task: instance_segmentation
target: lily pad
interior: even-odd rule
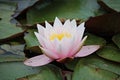
[[[118,35],[114,35],[112,39],[115,44],[120,48],[120,34],[116,34]]]
[[[118,63],[116,63],[106,60],[95,55],[90,56],[85,58],[80,59],[79,62],[80,63],[85,65],[88,66],[95,68],[97,68],[108,71],[115,73],[119,75],[120,75],[120,66],[119,68],[120,64]]]
[[[97,68],[90,67],[82,64],[79,62],[76,67],[73,74],[72,80],[113,80],[119,78],[117,77],[119,76],[114,73],[104,70]]]
[[[15,11],[15,15],[14,13],[13,17],[16,17],[25,10],[29,8],[37,2],[39,0],[15,0],[12,2],[16,2],[17,4],[17,9]]]
[[[55,80],[63,80],[62,77],[61,71],[58,67],[54,66],[45,66],[43,67],[42,68],[42,69],[39,73],[31,75],[29,75],[25,77],[18,79],[19,80],[52,80],[50,79]]]
[[[79,58],[76,58],[72,60],[65,63],[65,65],[68,69],[73,70],[74,70],[75,67],[79,60]]]
[[[28,30],[28,32],[24,37],[27,47],[28,48],[35,46],[39,46],[39,43],[34,33],[36,30],[34,29],[30,29],[32,30]]]
[[[120,50],[117,48],[113,46],[106,46],[104,47],[97,52],[97,54],[101,57],[112,61],[119,62],[120,62]]]
[[[4,62],[0,63],[0,71],[1,75],[0,73],[0,79],[3,80],[16,80],[18,78],[23,77],[29,75],[38,73],[44,69],[45,68],[39,67],[30,67],[23,64],[23,62]]]
[[[112,11],[119,12],[120,12],[120,7],[119,3],[120,5],[120,0],[98,0],[103,3],[102,4],[103,6],[101,7],[104,7],[108,9],[108,8],[112,10]]]
[[[62,71],[64,79],[69,80],[71,80],[72,76],[72,72],[68,71]]]
[[[7,52],[3,54],[0,54],[0,62],[4,62],[17,61],[24,61],[25,59],[25,57],[20,55],[17,55],[10,53]]]
[[[4,44],[0,46],[1,48],[2,49],[7,52],[9,52],[13,54],[22,55],[23,57],[24,53],[24,51],[23,53],[25,45],[23,44],[13,45],[5,44]]]
[[[15,26],[17,25],[10,23],[11,16],[14,12],[15,8],[16,8],[15,3],[9,2],[11,1],[5,2],[1,1],[0,4],[0,19],[1,17],[0,24],[0,34],[1,32],[0,36],[0,40],[2,40],[10,38],[16,37],[16,34],[18,36],[22,34],[24,31],[20,28]]]
[[[24,45],[13,45],[15,46],[11,45],[11,46],[7,44],[2,45],[0,46],[0,50],[3,50],[5,52],[1,54],[0,55],[0,62],[4,62],[17,61],[24,61],[25,60],[25,56],[23,51],[24,49]]]
[[[34,29],[30,29],[32,30],[28,30],[28,32],[24,37],[24,39],[26,43],[26,49],[29,50],[30,50],[37,53],[41,53],[41,49],[39,47],[40,43],[38,41],[34,33],[36,30]]]
[[[86,20],[90,17],[93,16],[95,16],[95,14],[98,10],[99,9],[99,5],[97,4],[97,0],[90,0],[92,1],[88,0],[45,0],[41,1],[40,3],[38,3],[28,10],[27,14],[27,18],[28,24],[32,24],[31,25],[38,23],[41,23],[45,21],[45,20],[50,21],[50,22],[54,20],[55,17],[57,17],[61,19],[77,19],[77,20],[79,19]]]
[[[88,36],[88,37],[85,42],[85,45],[99,45],[104,46],[106,44],[106,40],[104,38],[94,35],[90,33],[86,33],[88,34],[84,34],[87,36]]]
[[[110,37],[120,32],[120,24],[119,26],[120,22],[120,13],[108,13],[110,14],[106,14],[99,16],[98,16],[91,18],[87,21],[85,25],[87,30],[92,33],[102,36],[106,37]]]

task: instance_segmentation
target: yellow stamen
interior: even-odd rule
[[[54,40],[56,37],[58,40],[62,40],[64,37],[69,38],[71,37],[71,34],[70,34],[66,32],[67,33],[62,33],[56,34],[58,33],[54,33],[50,36],[50,40]]]

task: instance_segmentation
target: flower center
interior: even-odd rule
[[[50,40],[54,40],[56,37],[58,40],[62,40],[64,37],[69,38],[71,37],[71,34],[66,32],[62,32],[64,33],[58,33],[60,34],[54,33],[51,35],[50,36]]]

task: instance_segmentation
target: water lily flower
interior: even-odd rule
[[[41,55],[36,56],[29,59],[25,60],[24,64],[28,65],[29,66],[41,66],[49,63],[55,60],[59,62],[62,60],[66,59],[66,58],[83,57],[87,56],[99,49],[101,47],[98,45],[91,45],[83,46],[84,43],[87,37],[86,35],[84,38],[82,38],[84,33],[85,28],[84,26],[85,22],[81,23],[78,27],[75,20],[69,21],[71,20],[66,20],[64,24],[62,24],[60,20],[57,18],[56,17],[53,25],[53,26],[46,21],[45,22],[46,27],[44,27],[41,25],[37,24],[38,32],[35,32],[35,34],[40,44],[40,46],[39,46],[43,52],[43,54]]]

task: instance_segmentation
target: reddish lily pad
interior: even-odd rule
[[[114,35],[115,34],[120,32],[120,27],[119,29],[120,25],[119,26],[120,22],[120,13],[109,13],[111,14],[106,14],[99,16],[91,18],[87,21],[85,27],[86,25],[86,28],[88,31],[93,33],[96,34],[107,37],[110,37]]]

